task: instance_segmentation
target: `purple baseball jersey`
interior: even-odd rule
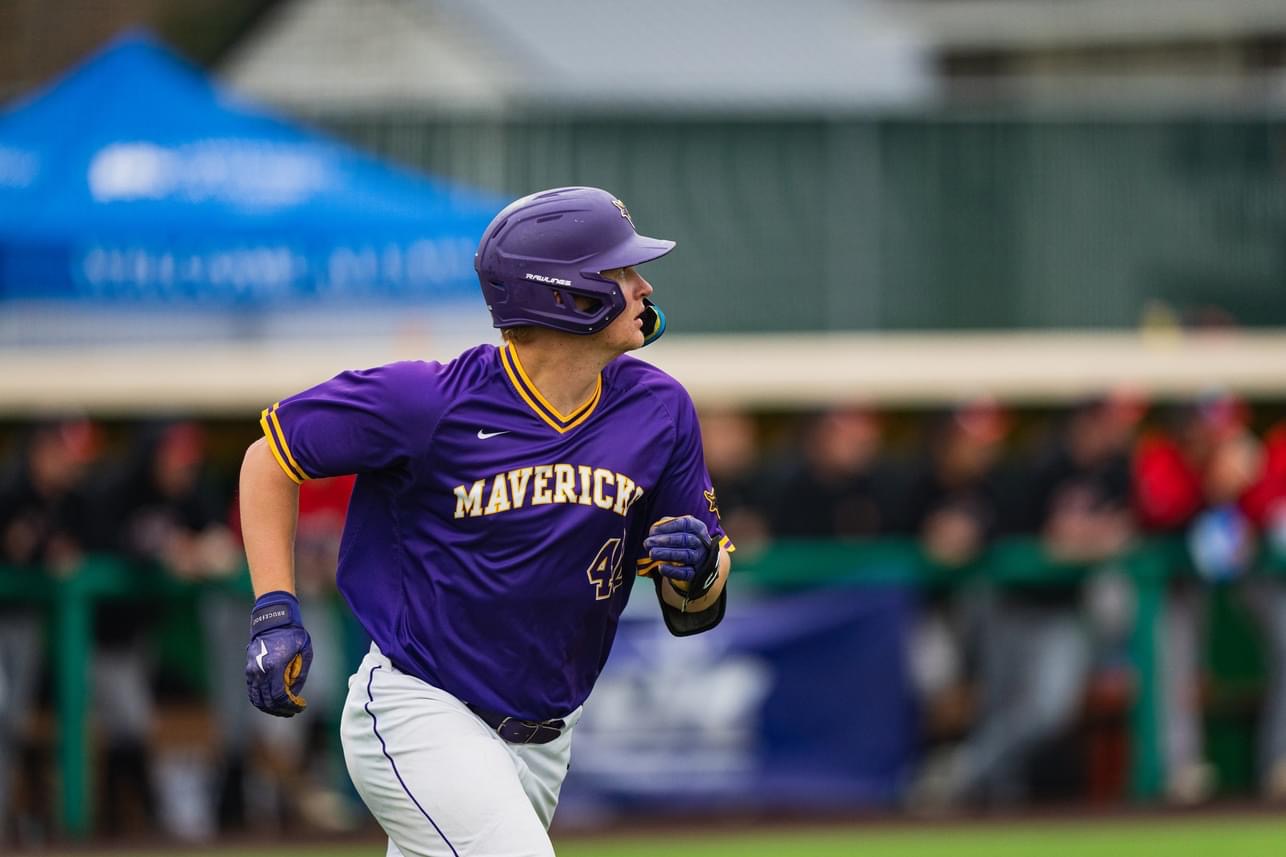
[[[695,515],[704,521],[717,544],[734,549],[721,528],[692,401],[678,382],[647,363],[622,355],[605,368],[590,399],[565,416],[549,405],[527,376],[512,345],[482,345],[448,362],[403,362],[343,374],[264,410],[261,424],[277,462],[294,481],[357,472],[339,559],[338,587],[371,637],[395,666],[480,707],[526,719],[548,719],[569,713],[586,699],[607,658],[636,574],[651,570],[641,543],[652,523],[665,516]]]

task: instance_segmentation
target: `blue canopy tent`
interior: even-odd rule
[[[199,71],[144,34],[121,37],[47,89],[0,115],[0,312],[33,302],[61,307],[258,311],[307,307],[404,306],[477,294],[471,259],[479,236],[503,201],[486,194],[392,167],[314,132],[298,128],[223,91]]]

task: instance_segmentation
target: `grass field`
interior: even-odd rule
[[[1276,819],[1262,816],[1155,819],[1140,821],[1095,818],[1054,823],[984,823],[959,826],[931,825],[922,828],[874,826],[867,827],[787,830],[775,829],[737,834],[723,833],[708,835],[681,834],[601,838],[574,838],[556,843],[559,857],[783,857],[1015,857],[1130,857],[1148,855],[1167,857],[1277,857],[1286,856],[1286,815]],[[367,846],[236,849],[167,850],[165,854],[197,854],[221,857],[383,857],[383,848],[373,843]],[[115,857],[133,857],[134,853],[154,857],[158,850],[142,852],[106,852]]]

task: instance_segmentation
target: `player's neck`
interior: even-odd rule
[[[562,336],[541,336],[521,345],[511,344],[525,373],[549,404],[562,413],[571,413],[586,402],[594,392],[602,369],[615,355],[602,352],[580,337]]]

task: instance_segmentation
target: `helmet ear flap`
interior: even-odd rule
[[[483,283],[483,292],[489,311],[495,304],[503,304],[509,300],[509,288],[505,284],[491,280],[485,280]]]

